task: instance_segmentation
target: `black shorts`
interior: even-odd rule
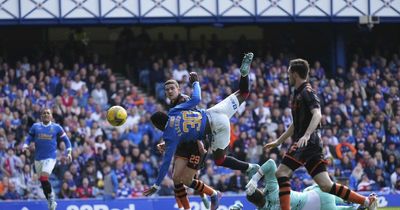
[[[187,167],[191,168],[192,169],[198,170],[204,167],[204,163],[206,155],[207,154],[202,155],[199,150],[198,147],[197,143],[195,141],[191,141],[189,142],[183,142],[179,144],[175,153],[175,157],[179,158],[183,158],[188,160]]]
[[[321,141],[317,139],[310,139],[306,147],[298,148],[297,146],[297,142],[292,144],[282,161],[282,164],[286,165],[293,171],[300,167],[304,165],[310,175],[313,177],[321,172],[326,171],[326,161],[324,160],[322,144],[320,143]]]

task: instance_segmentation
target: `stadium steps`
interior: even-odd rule
[[[122,85],[123,85],[123,83],[126,78],[123,74],[116,72],[112,73],[114,74],[116,78],[117,84]]]
[[[115,74],[117,84],[121,86],[124,84],[124,80],[128,78],[127,77],[120,73],[116,72],[114,72],[114,76]],[[134,85],[138,87],[138,93],[142,95],[146,95],[146,91],[142,90],[142,88],[138,85],[136,84]]]

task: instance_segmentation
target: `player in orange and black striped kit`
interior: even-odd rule
[[[377,198],[375,194],[371,194],[368,198],[350,190],[347,186],[333,183],[328,174],[323,157],[319,126],[321,118],[321,110],[319,98],[308,81],[309,65],[307,61],[302,59],[295,59],[290,61],[288,71],[289,81],[295,88],[294,94],[292,100],[292,110],[293,122],[285,132],[276,140],[265,145],[266,148],[273,148],[279,145],[289,137],[292,137],[293,143],[283,159],[276,172],[279,188],[279,193],[280,203],[282,210],[290,210],[290,178],[294,170],[304,165],[308,172],[323,191],[332,194],[349,201],[366,207],[370,210],[377,210]]]

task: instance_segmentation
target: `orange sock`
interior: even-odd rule
[[[278,180],[279,189],[279,193],[280,205],[282,210],[290,210],[290,190],[291,190],[290,186],[290,182],[288,177],[280,177],[276,180]]]
[[[201,181],[199,180],[193,179],[193,181],[190,187],[197,191],[201,193],[203,193],[209,196],[213,195],[214,191],[214,189],[209,186],[205,184]]]
[[[183,184],[181,183],[182,184],[175,185],[175,190],[174,188],[175,195],[177,199],[177,203],[179,208],[183,207],[185,209],[190,209],[189,199],[188,201],[188,199],[186,190]],[[181,206],[178,205],[181,204]]]
[[[337,196],[343,199],[351,202],[361,204],[359,205],[364,205],[364,203],[366,199],[366,197],[359,194],[351,190],[346,186],[340,184],[334,183],[329,193]]]

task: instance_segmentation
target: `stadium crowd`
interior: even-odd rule
[[[111,68],[99,61],[99,56],[79,56],[72,65],[63,62],[63,58],[58,56],[34,61],[25,56],[14,64],[0,57],[0,199],[33,199],[44,198],[38,176],[34,173],[32,152],[22,153],[22,146],[31,125],[39,119],[39,112],[43,106],[52,107],[54,121],[61,124],[71,140],[73,160],[70,165],[62,154],[66,145],[60,142],[56,166],[50,178],[58,197],[63,199],[78,198],[115,198],[140,197],[149,184],[154,182],[161,157],[155,146],[160,140],[162,133],[154,128],[150,122],[151,114],[159,110],[165,110],[166,101],[163,90],[163,82],[171,78],[179,81],[183,93],[190,95],[188,76],[189,71],[196,71],[199,75],[202,92],[201,108],[211,107],[238,88],[239,67],[242,53],[226,49],[223,59],[216,60],[217,56],[211,53],[195,51],[183,53],[178,50],[174,54],[150,57],[135,77],[140,79],[118,79]],[[397,53],[390,57],[354,55],[348,68],[340,68],[333,74],[322,66],[319,61],[313,61],[309,78],[314,88],[319,94],[322,106],[321,136],[329,173],[336,180],[358,191],[380,191],[400,193],[400,100],[399,95],[400,59]],[[290,94],[287,78],[287,65],[293,55],[284,53],[274,56],[270,53],[257,54],[250,73],[251,85],[251,94],[239,113],[231,119],[233,129],[230,148],[230,152],[238,159],[261,164],[270,158],[279,163],[290,144],[290,139],[278,149],[264,150],[263,145],[281,135],[291,122],[290,107]],[[208,159],[200,173],[200,179],[224,193],[243,193],[248,179],[239,171],[232,171],[215,166],[212,160]],[[126,108],[129,114],[127,121],[124,125],[116,128],[109,125],[105,116],[107,108],[113,105],[120,105]],[[310,185],[312,180],[303,167],[295,172],[292,182],[292,189],[301,190]],[[166,177],[158,195],[173,195],[173,181]],[[181,50],[183,43],[174,42],[172,46]],[[111,185],[104,181],[107,177],[112,179]],[[219,43],[210,41],[210,48]]]

